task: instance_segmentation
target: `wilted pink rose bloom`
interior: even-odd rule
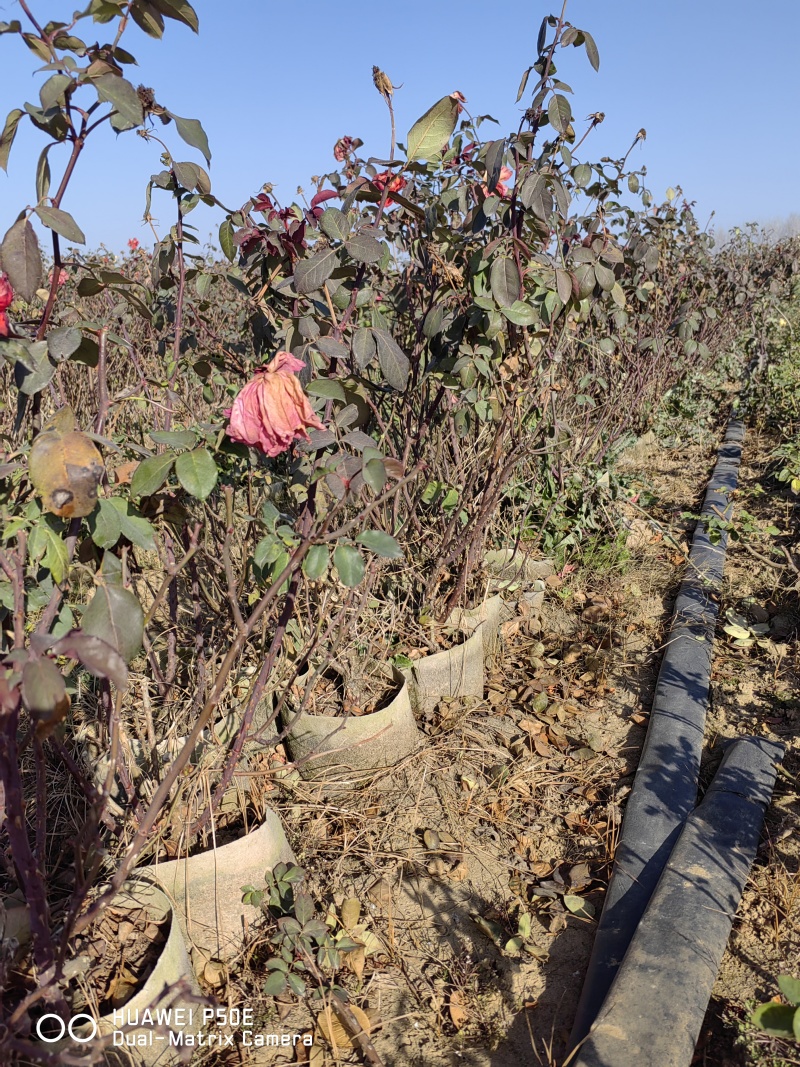
[[[513,177],[513,171],[505,165],[501,170],[499,179],[495,189],[496,194],[502,198],[507,198],[510,192],[506,183]]]
[[[334,147],[333,152],[335,158],[338,162],[342,162],[349,156],[362,146],[363,142],[360,138],[354,138],[349,136],[345,136],[338,139]]]
[[[310,440],[307,428],[324,429],[323,424],[315,414],[295,374],[304,368],[303,362],[286,351],[279,351],[270,363],[256,372],[256,377],[244,387],[235,399],[229,414],[230,422],[227,432],[231,439],[259,449],[269,456],[274,457],[288,450],[296,439]]]
[[[493,193],[502,199],[508,198],[509,194],[509,189],[506,183],[512,178],[513,172],[509,167],[503,166],[500,172],[499,179],[493,191]],[[482,184],[481,188],[486,196],[490,195],[487,184]]]
[[[58,279],[58,287],[61,287],[65,285],[68,279],[68,272],[64,268],[60,268]],[[53,276],[53,270],[51,269],[48,275],[48,280],[50,284],[52,284]]]
[[[14,292],[9,281],[7,276],[4,272],[0,272],[0,337],[9,337],[9,324],[6,309],[10,306],[14,299]]]

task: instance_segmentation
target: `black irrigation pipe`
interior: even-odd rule
[[[596,1020],[575,1059],[572,1067],[686,1067],[690,1064],[735,915],[757,848],[765,810],[768,806],[783,746],[760,738],[742,738],[730,744],[702,802],[688,818]]]
[[[744,427],[740,421],[732,418],[718,455],[694,535],[686,575],[680,588],[656,687],[646,740],[627,807],[612,874],[570,1040],[570,1048],[576,1048],[586,1036],[605,999],[687,818],[695,808],[709,687],[709,678],[727,538],[723,528],[716,544],[711,542],[703,518],[731,518],[731,494],[736,487]],[[667,956],[673,946],[666,944],[662,950]]]

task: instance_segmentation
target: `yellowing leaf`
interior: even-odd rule
[[[407,138],[407,157],[409,161],[420,159],[434,159],[440,156],[455,128],[459,111],[459,101],[451,95],[443,98],[436,103],[412,126]]]
[[[98,502],[97,490],[104,471],[103,459],[95,445],[88,436],[75,429],[74,414],[70,408],[62,408],[44,427],[34,441],[29,458],[29,475],[36,492],[42,499],[43,510],[65,518],[88,516],[95,510]]]
[[[591,902],[587,901],[580,897],[575,895],[566,894],[563,899],[565,907],[573,914],[580,918],[592,918],[595,913],[595,909]]]

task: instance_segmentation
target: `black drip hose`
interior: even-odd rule
[[[699,521],[695,530],[685,579],[681,584],[658,678],[646,740],[625,815],[612,874],[570,1040],[572,1049],[586,1036],[606,996],[685,821],[695,807],[709,687],[712,650],[727,539],[724,529],[714,545],[703,522]],[[700,517],[730,519],[732,511],[730,495],[736,487],[744,427],[738,419],[730,421],[705,497]]]
[[[765,809],[769,802],[783,746],[760,738],[742,738],[731,743],[702,803],[689,815],[593,1027],[570,1065],[583,1067],[689,1067],[735,915],[757,848]]]

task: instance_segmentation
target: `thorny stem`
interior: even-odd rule
[[[45,36],[43,30],[29,8],[26,0],[18,0],[20,6],[40,36],[44,39]]]
[[[140,819],[129,849],[111,880],[108,888],[76,922],[71,932],[73,936],[87,928],[114,898],[139,856],[175,782],[189,761],[203,731],[207,726],[225,690],[230,673],[238,657],[264,614],[279,594],[284,585],[294,577],[314,542],[307,536],[295,549],[288,562],[259,600],[245,623],[245,630],[239,633],[231,644],[219,668],[214,685],[185,741],[184,745],[156,790],[150,803]],[[351,528],[363,523],[365,515],[388,500],[405,484],[418,474],[416,470],[386,491],[367,507],[361,515],[324,540],[342,536]]]
[[[167,665],[165,679],[169,690],[173,685],[178,671],[177,641],[178,619],[178,590],[176,577],[172,577],[167,587],[167,600],[169,615],[169,628],[166,635],[167,647]],[[167,569],[175,574],[177,569],[172,537],[168,531],[164,529],[163,534],[165,554],[167,561]]]
[[[98,408],[95,423],[94,432],[98,435],[103,436],[109,408],[109,400],[107,376],[107,340],[108,328],[101,328],[98,334],[98,354],[97,377]]]
[[[130,10],[133,5],[133,0],[131,0],[126,10],[120,19],[118,29],[113,44],[113,48],[116,48],[127,26],[128,20],[130,16]]]
[[[218,808],[239,762],[244,745],[256,711],[262,701],[265,689],[284,639],[286,628],[293,615],[299,584],[299,575],[296,571],[291,580],[282,611],[277,623],[271,644],[254,685],[251,687],[246,708],[232,749],[227,760],[224,772],[212,798],[203,813],[189,830],[190,837],[201,831]]]
[[[180,364],[185,290],[186,280],[185,273],[185,263],[183,251],[183,221],[182,204],[178,199],[178,217],[176,227],[176,238],[175,242],[178,264],[178,287],[175,318],[175,331],[173,345],[173,368],[170,376],[164,425],[165,430],[170,430],[173,416],[174,390]]]
[[[14,704],[3,708],[3,721],[0,730],[0,781],[4,785],[7,816],[5,828],[21,888],[29,907],[34,957],[38,971],[45,971],[53,963],[53,949],[49,906],[46,898],[44,876],[38,866],[29,842],[24,814],[26,809],[19,766],[19,753],[16,739],[19,722],[19,693]]]
[[[189,534],[189,545],[180,561],[171,566],[167,565],[167,572],[158,591],[145,616],[144,623],[145,629],[149,625],[168,591],[171,583],[187,565],[197,551],[199,534],[202,526],[198,522]]]
[[[13,611],[14,633],[14,647],[20,649],[24,647],[25,607],[24,574],[24,565],[27,547],[27,531],[21,530],[16,534],[17,546],[16,550],[11,559],[5,552],[0,550],[0,567],[6,575],[12,587],[14,600]]]
[[[188,762],[224,691],[231,669],[257,624],[278,594],[284,583],[289,580],[301,564],[312,544],[307,541],[298,546],[287,564],[258,602],[245,624],[245,631],[238,634],[231,644],[221,665],[214,685],[192,729],[187,736],[184,745],[156,790],[150,804],[141,818],[130,846],[108,888],[77,921],[72,931],[73,935],[78,934],[93,922],[115,896],[137,859],[175,782]]]

